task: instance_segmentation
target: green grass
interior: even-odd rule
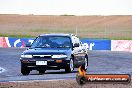
[[[87,38],[90,39],[94,39],[101,40],[99,39],[106,40],[132,40],[132,38],[98,38],[94,37],[96,38]]]
[[[26,35],[16,34],[17,35],[13,34],[1,34],[0,32],[0,36],[3,37],[11,37],[24,38],[34,38],[38,36],[38,35],[36,36],[34,35],[35,36],[31,35],[24,34]],[[107,40],[105,39],[116,40],[132,40],[132,38],[127,38],[121,37],[115,38],[117,37],[107,38],[102,38],[96,37],[92,38],[88,37],[90,38],[86,37],[78,37],[81,38],[96,39],[102,39]],[[58,33],[59,33],[59,32],[58,31]]]
[[[110,28],[108,29],[100,28],[94,27],[96,28],[88,28],[84,27],[86,28],[77,28],[77,36],[80,38],[98,39],[104,39],[119,40],[132,40],[132,30],[130,29],[126,29],[128,28],[124,29],[119,28],[116,30],[115,28],[111,29]],[[24,38],[22,37],[28,38],[35,37],[41,34],[50,33],[65,33],[76,34],[76,28],[68,27],[62,27],[50,28],[46,27],[48,28],[41,28],[25,29],[19,29],[21,30],[16,29],[8,30],[10,31],[6,30],[9,32],[4,31],[2,32],[1,30],[0,36],[9,37],[13,37]]]

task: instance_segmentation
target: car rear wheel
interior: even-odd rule
[[[69,67],[68,65],[65,69],[65,72],[68,73],[73,72],[74,68],[74,62],[72,57],[70,60]]]
[[[89,58],[85,57],[85,62],[84,67],[85,65],[85,70],[87,70],[88,64],[88,59]]]

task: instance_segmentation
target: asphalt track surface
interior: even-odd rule
[[[41,75],[37,72],[39,71],[33,71],[27,76],[23,76],[20,71],[20,63],[19,59],[21,54],[25,49],[17,48],[0,48],[0,82],[18,81],[38,80],[48,80],[65,79],[75,79],[75,77],[78,71],[77,67],[73,73],[64,73],[66,72],[62,69],[63,70],[47,70],[45,74]],[[122,52],[104,51],[89,51],[89,64],[87,72],[89,74],[110,74],[128,74],[132,75],[132,52]],[[1,69],[2,67],[3,69]],[[2,70],[4,69],[4,71]]]

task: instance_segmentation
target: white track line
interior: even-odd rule
[[[0,73],[4,72],[6,70],[4,68],[0,67]]]
[[[38,82],[49,81],[56,81],[67,80],[65,79],[55,79],[51,80],[33,80],[21,81],[7,81],[10,82],[15,82],[19,83],[20,82],[30,82],[30,83],[34,82]]]

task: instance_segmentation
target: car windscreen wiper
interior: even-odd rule
[[[70,46],[59,46],[56,48],[70,48]]]
[[[36,48],[49,48],[45,46],[35,46],[37,47],[33,47]]]

